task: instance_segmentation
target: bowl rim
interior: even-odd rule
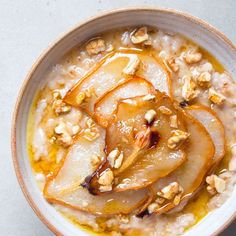
[[[197,17],[185,12],[169,8],[156,7],[150,6],[141,6],[137,7],[128,7],[109,10],[104,11],[92,17],[89,17],[77,24],[69,30],[60,36],[49,45],[41,54],[31,67],[24,80],[18,93],[12,117],[11,130],[11,145],[12,159],[17,179],[24,196],[35,213],[40,220],[46,225],[48,229],[56,235],[63,235],[54,225],[49,222],[47,218],[43,215],[41,211],[30,194],[27,188],[22,175],[21,172],[18,160],[16,148],[16,123],[20,105],[24,93],[28,83],[37,68],[51,50],[59,44],[62,39],[68,36],[81,27],[85,26],[89,23],[108,16],[125,12],[142,11],[153,12],[157,12],[169,14],[182,17],[188,20],[198,24],[209,31],[217,37],[221,39],[226,44],[236,53],[236,47],[231,40],[230,40],[219,30],[215,27],[203,20]],[[234,214],[221,226],[211,235],[213,236],[218,235],[230,225],[236,218],[236,209]]]

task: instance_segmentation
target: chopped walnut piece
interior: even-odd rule
[[[226,181],[218,176],[213,174],[214,175],[208,176],[207,175],[206,181],[208,185],[207,187],[207,191],[212,195],[215,195],[217,193],[223,193],[226,187]]]
[[[85,129],[84,131],[83,129],[83,134],[84,138],[88,140],[88,141],[92,141],[98,138],[100,135],[98,132],[95,132],[90,129]]]
[[[170,200],[174,199],[174,197],[178,194],[183,193],[183,189],[177,182],[173,182],[161,189],[161,191],[157,193],[158,196],[165,199]]]
[[[178,128],[178,124],[177,115],[173,115],[171,116],[170,117],[170,127],[174,128]]]
[[[151,203],[148,207],[148,212],[151,214],[155,212],[159,209],[159,205],[158,204],[154,202],[155,203]]]
[[[204,88],[208,88],[212,85],[210,84],[211,78],[211,74],[208,72],[204,72],[200,74],[197,78],[197,82],[199,86]]]
[[[130,219],[129,220],[129,216],[125,215],[119,215],[118,218],[119,222],[125,224],[129,223]]]
[[[78,105],[82,103],[84,101],[85,97],[86,97],[85,92],[80,92],[76,97],[76,102]]]
[[[157,109],[160,110],[161,113],[167,115],[171,115],[172,113],[172,111],[168,108],[165,106],[161,106]]]
[[[76,135],[80,130],[82,128],[78,125],[75,125],[71,127],[71,131],[72,135]]]
[[[165,199],[161,197],[157,197],[155,201],[155,202],[159,204],[163,204],[165,201]]]
[[[120,155],[120,151],[116,148],[117,149],[112,150],[109,154],[107,158],[107,159],[112,167],[114,167],[115,162],[116,158]]]
[[[179,205],[180,202],[183,194],[181,191],[180,193],[175,196],[173,202],[175,206]]]
[[[120,168],[120,167],[122,164],[124,156],[123,152],[122,151],[115,161],[114,168],[116,169]]]
[[[65,131],[66,133],[65,124],[63,121],[61,124],[60,122],[60,124],[56,126],[54,130],[56,134],[60,134],[59,135],[64,133]]]
[[[54,131],[56,135],[56,138],[54,135],[54,142],[55,142],[59,145],[63,146],[64,147],[68,147],[72,144],[73,140],[73,139],[69,133],[66,127],[66,124],[63,122],[62,122],[54,128]]]
[[[187,52],[184,57],[185,60],[187,64],[193,64],[198,62],[201,61],[202,57],[202,54],[198,52]]]
[[[123,70],[123,74],[124,73],[128,75],[134,75],[138,68],[140,63],[140,58],[139,60],[138,56],[135,55],[128,64]]]
[[[98,178],[98,183],[101,185],[99,189],[99,190],[103,192],[110,191],[112,190],[112,186],[114,178],[113,172],[108,168],[109,169],[107,169],[101,173],[99,179]]]
[[[175,58],[171,57],[173,58],[171,58],[168,60],[167,61],[168,65],[173,72],[178,72],[179,70],[179,66],[176,62],[175,64]]]
[[[208,93],[208,97],[210,101],[217,105],[221,105],[225,100],[226,99],[225,96],[224,96],[221,94],[217,92],[212,88],[210,88]]]
[[[139,44],[144,42],[148,40],[149,38],[147,31],[147,27],[142,27],[138,29],[131,33],[130,38],[132,43],[135,44]]]
[[[149,124],[153,122],[155,118],[156,114],[156,111],[151,109],[152,110],[148,110],[145,114],[144,117],[145,119]]]
[[[116,158],[120,155],[120,152],[117,148],[113,150],[108,154],[107,159],[108,160],[111,167],[114,167]]]
[[[207,191],[212,195],[214,195],[218,193],[223,193],[226,187],[226,183],[224,179],[216,175],[209,175],[211,176],[207,176],[206,181],[208,185],[207,187]]]
[[[186,101],[189,101],[195,98],[199,95],[199,91],[197,90],[196,89],[196,85],[195,83],[190,76],[184,76],[183,79],[182,96]]]
[[[172,135],[168,140],[168,144],[167,144],[170,149],[173,149],[180,145],[180,144],[188,138],[190,134],[181,130],[172,130]]]
[[[86,128],[81,131],[81,132],[85,139],[89,140],[87,141],[92,141],[96,139],[100,136],[99,130],[95,123],[94,122],[91,118],[88,118],[86,122]]]
[[[55,99],[53,102],[53,103],[52,107],[56,115],[64,114],[69,112],[71,111],[71,107],[72,106],[68,105],[61,100],[63,99]]]
[[[63,134],[57,138],[56,142],[57,144],[66,148],[70,146],[71,144],[72,146],[73,141],[72,137],[67,133]]]
[[[95,39],[93,40],[87,43],[89,44],[86,45],[86,49],[89,55],[95,55],[100,53],[101,52],[105,51],[106,49],[105,41],[102,39]]]

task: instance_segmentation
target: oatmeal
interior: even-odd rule
[[[236,150],[235,145],[236,85],[228,72],[220,65],[218,61],[202,48],[179,34],[170,33],[160,30],[144,26],[139,28],[121,29],[105,33],[89,40],[83,45],[75,48],[64,56],[45,78],[45,84],[40,90],[34,100],[28,122],[27,139],[30,160],[38,185],[46,200],[66,218],[79,227],[84,226],[91,231],[113,235],[148,235],[152,236],[173,235],[181,235],[198,222],[209,212],[222,205],[230,195],[236,182]]]

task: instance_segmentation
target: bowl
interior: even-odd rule
[[[200,19],[184,13],[169,9],[149,8],[128,8],[111,11],[92,18],[80,24],[63,36],[49,47],[34,64],[27,76],[19,94],[15,108],[12,124],[12,152],[15,171],[21,188],[30,205],[37,215],[48,228],[57,235],[63,235],[67,236],[76,235],[88,235],[86,232],[72,224],[60,215],[43,197],[37,186],[33,175],[28,157],[26,145],[26,130],[29,111],[34,97],[37,91],[45,82],[43,79],[45,74],[62,56],[76,45],[80,44],[99,33],[120,27],[129,26],[145,25],[152,26],[175,32],[182,34],[196,42],[211,53],[215,57],[216,57],[231,74],[233,78],[236,78],[236,48],[230,40],[215,28]],[[212,212],[199,223],[184,234],[187,235],[199,235],[199,233],[204,233],[204,235],[217,235],[227,227],[233,220],[236,216],[236,186],[231,196],[224,205]]]

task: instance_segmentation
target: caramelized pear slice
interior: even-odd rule
[[[212,139],[215,146],[215,154],[213,158],[213,165],[219,163],[225,154],[225,150],[226,146],[224,129],[223,125],[221,121],[217,116],[216,113],[209,108],[205,106],[201,105],[192,105],[194,106],[189,106],[185,109],[187,113],[188,113],[197,119],[206,129],[210,135]]]
[[[171,97],[171,82],[166,68],[162,61],[156,58],[152,55],[148,55],[141,51],[137,50],[118,50],[107,55],[90,71],[78,82],[70,89],[66,95],[63,100],[67,103],[73,106],[78,107],[84,108],[91,116],[94,111],[94,105],[99,98],[122,82],[134,75],[134,73],[152,83],[155,88],[156,89],[167,94]]]
[[[127,76],[123,72],[124,68],[125,68],[134,61],[138,60],[138,56],[136,54],[117,52],[112,52],[100,61],[95,68],[94,68],[89,72],[77,83],[68,92],[64,98],[64,102],[76,107],[81,107],[85,109],[88,114],[92,115],[94,110],[94,105],[97,99],[121,82],[125,80]]]
[[[99,178],[102,172],[109,168],[112,169],[115,180],[113,187],[116,192],[132,189],[139,189],[151,184],[158,179],[169,174],[186,160],[186,157],[181,144],[172,150],[167,145],[169,139],[175,129],[170,126],[170,116],[176,116],[178,121],[178,129],[185,131],[185,125],[180,111],[175,108],[171,99],[166,95],[157,91],[156,94],[151,96],[142,96],[130,99],[126,99],[119,102],[116,113],[116,120],[109,124],[106,131],[106,150],[107,156],[105,160],[94,173],[92,177],[87,184],[88,188],[95,194],[99,194]],[[110,161],[110,153],[114,150],[118,150],[123,156],[123,160],[121,164],[118,168],[112,165]],[[155,113],[153,120],[148,122],[145,117],[151,111]],[[165,111],[163,114],[163,108]]]
[[[127,214],[135,210],[140,206],[144,204],[149,197],[149,192],[146,188],[138,191],[132,190],[121,193],[111,193],[99,196],[94,196],[89,193],[87,189],[83,188],[81,184],[84,178],[93,172],[93,167],[91,163],[91,159],[92,155],[103,156],[104,142],[104,132],[97,139],[91,142],[80,136],[74,145],[69,150],[58,171],[49,177],[48,176],[44,190],[44,195],[47,200],[52,203],[56,203],[70,208],[85,211],[94,214],[101,214],[105,215],[116,214]]]
[[[186,118],[187,128],[190,135],[186,143],[185,144],[186,152],[188,159],[185,163],[180,166],[179,168],[169,175],[159,180],[151,186],[153,192],[158,193],[162,189],[172,183],[177,182],[183,189],[182,197],[179,204],[182,204],[182,202],[188,201],[194,194],[203,182],[206,175],[208,171],[212,164],[212,159],[214,155],[215,151],[214,145],[211,138],[209,134],[201,123],[190,115],[186,113]],[[172,200],[165,200],[155,211],[155,213],[160,214],[168,211],[176,207],[176,206]]]
[[[154,93],[155,89],[153,87],[151,83],[144,79],[138,77],[134,77],[124,82],[116,87],[105,94],[96,102],[95,107],[95,117],[98,123],[103,126],[106,127],[108,124],[109,120],[113,120],[111,119],[115,117],[113,114],[116,109],[118,101],[118,100],[123,99],[135,97],[148,94]]]
[[[158,58],[153,55],[138,54],[141,61],[141,65],[136,73],[137,76],[144,78],[150,82],[152,83],[156,90],[158,90],[167,94],[168,96],[172,97],[172,90],[170,76],[168,71],[163,62]]]

